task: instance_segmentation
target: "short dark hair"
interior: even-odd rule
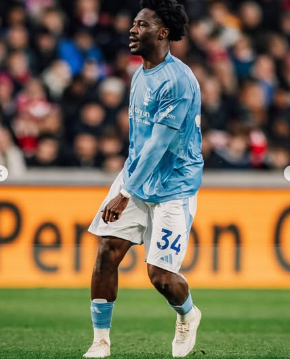
[[[189,21],[183,5],[179,4],[176,0],[141,0],[140,4],[142,9],[147,8],[156,12],[157,16],[161,19],[165,26],[169,28],[170,31],[168,37],[169,41],[177,41],[181,40],[183,36],[185,36],[187,32],[188,22]]]

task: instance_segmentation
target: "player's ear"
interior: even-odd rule
[[[159,34],[158,39],[161,40],[167,39],[169,34],[169,29],[164,27],[162,27],[159,32]]]

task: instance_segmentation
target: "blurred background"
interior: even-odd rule
[[[141,58],[131,56],[128,47],[128,34],[134,17],[139,10],[139,0],[24,0],[14,1],[1,1],[0,8],[0,163],[9,169],[9,177],[22,176],[25,170],[34,167],[48,168],[55,167],[93,168],[115,173],[122,168],[128,150],[128,96],[131,77],[141,62]],[[171,51],[191,68],[201,85],[202,104],[203,153],[205,161],[205,169],[238,169],[259,170],[284,169],[290,162],[290,0],[242,0],[236,1],[212,0],[182,0],[190,20],[188,38],[172,44]]]

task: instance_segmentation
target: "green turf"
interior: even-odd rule
[[[290,358],[290,291],[282,290],[200,290],[192,290],[194,300],[202,311],[203,317],[199,330],[195,351],[187,358],[222,359],[249,359],[254,358],[281,359]],[[35,359],[73,359],[80,358],[92,341],[92,332],[89,308],[89,289],[0,289],[0,359],[20,359],[24,358]],[[173,335],[175,316],[162,297],[153,290],[120,290],[118,300],[114,310],[113,327],[111,331],[111,358],[127,359],[171,358],[171,342]]]

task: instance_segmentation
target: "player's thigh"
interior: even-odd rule
[[[194,215],[196,210],[196,195],[187,199],[174,200],[162,203],[155,206],[153,214],[152,232],[149,250],[147,256],[147,263],[154,265],[174,273],[178,272],[184,259],[188,245],[188,240]]]
[[[112,266],[110,265],[118,266],[121,261],[125,255],[132,245],[132,242],[122,239],[115,237],[109,236],[104,237],[100,237],[99,241],[98,252],[95,267],[97,269]]]

